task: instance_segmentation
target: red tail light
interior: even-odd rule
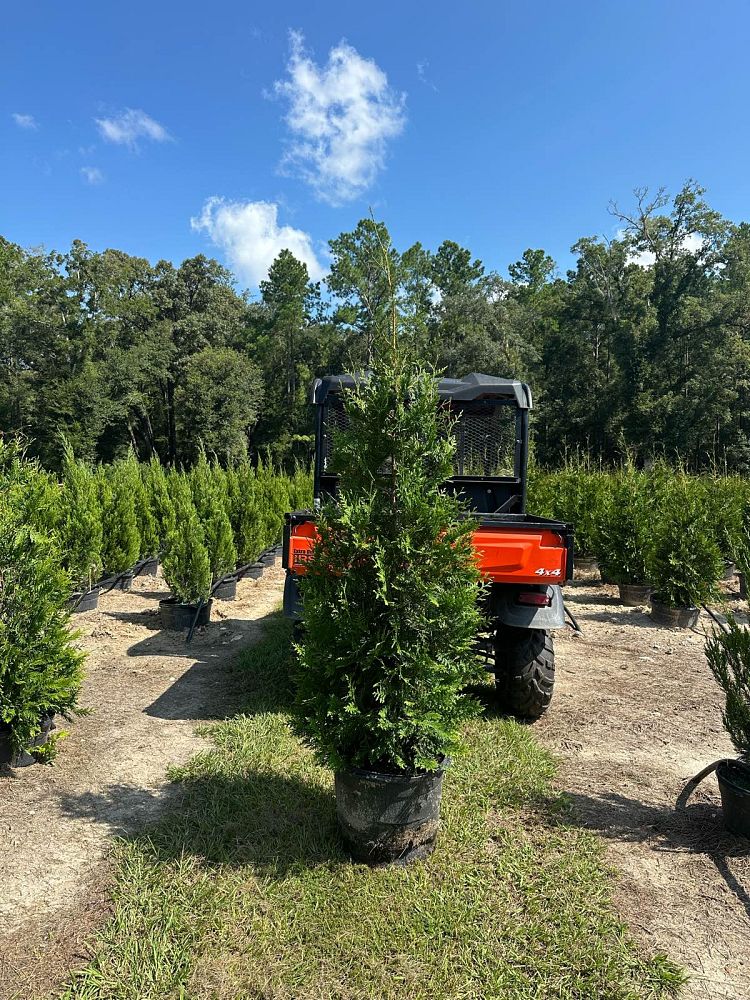
[[[518,604],[540,607],[546,607],[551,605],[551,596],[545,592],[533,591],[520,591],[517,595],[516,600]]]

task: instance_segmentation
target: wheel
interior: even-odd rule
[[[496,689],[501,707],[513,715],[527,719],[537,719],[545,712],[551,702],[554,684],[554,648],[552,636],[545,630],[516,628],[499,625],[495,633],[495,679]]]

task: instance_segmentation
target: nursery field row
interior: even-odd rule
[[[571,523],[574,527],[576,556],[578,560],[596,558],[604,581],[652,592],[652,604],[663,613],[692,609],[718,597],[718,582],[736,566],[745,575],[750,567],[750,481],[738,476],[693,476],[658,463],[645,472],[628,465],[610,471],[592,470],[584,465],[572,464],[559,471],[532,470],[529,477],[528,508],[531,513]]]
[[[133,455],[108,466],[91,467],[77,460],[67,447],[60,477],[52,474],[27,458],[18,442],[0,443],[0,622],[0,753],[13,754],[31,745],[51,715],[75,710],[83,669],[83,657],[76,646],[69,619],[71,609],[103,578],[129,580],[130,570],[141,561],[159,558],[175,606],[199,607],[209,598],[213,585],[239,566],[246,566],[279,541],[286,510],[311,504],[311,478],[303,469],[287,476],[261,464],[238,463],[226,469],[202,456],[189,472],[163,468],[157,461],[140,464]],[[35,753],[50,755],[55,747],[50,743]]]

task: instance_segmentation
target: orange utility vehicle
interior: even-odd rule
[[[493,673],[502,708],[524,718],[538,718],[550,704],[554,683],[554,647],[550,631],[565,625],[565,613],[560,586],[573,576],[573,532],[570,525],[526,514],[526,499],[529,417],[532,401],[530,388],[522,382],[473,373],[462,379],[441,379],[438,386],[439,402],[454,419],[456,446],[453,475],[444,488],[460,496],[476,522],[473,541],[487,585],[483,597],[489,631],[478,638],[478,650]],[[315,512],[325,500],[336,496],[339,479],[330,469],[336,430],[347,426],[342,393],[355,389],[364,376],[338,375],[315,380],[313,390],[316,436],[314,475],[314,510],[287,514],[284,536],[283,563],[287,572],[284,595],[284,613],[298,621],[304,616],[298,585],[316,538]]]

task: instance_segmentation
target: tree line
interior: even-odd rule
[[[237,292],[230,271],[200,254],[176,266],[164,260],[154,264],[111,248],[98,254],[77,240],[66,254],[31,251],[0,238],[0,349],[6,374],[0,387],[0,431],[23,433],[45,465],[59,465],[62,435],[88,460],[112,461],[132,447],[142,460],[155,455],[165,464],[191,464],[203,446],[223,460],[268,450],[277,461],[309,457],[312,445],[309,388],[315,375],[367,367],[392,299],[382,263],[384,248],[390,256],[404,335],[420,358],[453,376],[478,371],[528,380],[535,394],[533,430],[537,461],[554,467],[570,452],[584,452],[597,460],[612,461],[627,453],[641,462],[657,454],[695,468],[720,465],[743,472],[750,468],[750,224],[729,222],[707,204],[704,189],[691,180],[675,195],[637,190],[631,207],[610,206],[615,238],[584,236],[571,247],[576,264],[563,275],[544,249],[527,249],[502,278],[458,243],[446,239],[434,252],[417,243],[402,252],[394,247],[385,224],[369,217],[329,242],[331,268],[323,283],[311,283],[305,264],[283,249],[254,297]]]

